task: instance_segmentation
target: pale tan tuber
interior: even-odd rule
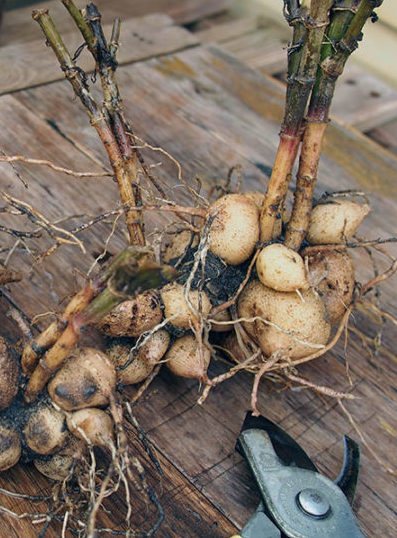
[[[116,374],[114,366],[109,358],[102,352],[96,349],[87,347],[87,348],[78,349],[75,354],[71,356],[50,382],[48,386],[48,391],[52,399],[58,406],[67,411],[71,411],[89,407],[108,405],[110,396],[114,393],[116,385]]]
[[[165,356],[166,364],[173,374],[178,376],[188,378],[201,380],[205,378],[210,361],[211,356],[211,352],[205,345],[199,346],[196,338],[192,335],[186,335],[177,339],[172,345]]]
[[[134,360],[125,368],[120,368],[126,363],[129,358],[132,345],[121,343],[116,343],[110,346],[107,351],[108,355],[115,365],[117,373],[117,381],[124,385],[136,384],[147,378],[153,370],[156,364],[162,359],[168,348],[170,340],[168,332],[164,330],[159,330],[148,338],[148,339],[135,353]]]
[[[95,408],[87,408],[75,412],[67,416],[67,425],[70,431],[77,437],[92,445],[99,446],[108,446],[113,443],[114,431],[114,424],[112,418],[103,410]]]
[[[230,322],[230,324],[225,323],[227,324],[219,323],[220,322],[227,322],[231,321],[231,318],[230,313],[228,309],[225,309],[214,316],[212,317],[211,326],[211,330],[215,332],[227,332],[231,330],[232,330],[233,326]]]
[[[265,193],[258,191],[247,191],[249,192],[244,192],[244,196],[248,198],[255,203],[255,204],[260,212],[261,209],[265,198]]]
[[[181,257],[186,253],[189,248],[196,247],[198,244],[198,236],[189,230],[181,230],[176,233],[169,236],[162,249],[162,260],[164,263],[168,263],[172,260],[177,259]]]
[[[69,435],[67,443],[58,453],[45,460],[37,459],[33,462],[38,471],[45,476],[55,481],[63,481],[70,475],[73,464],[78,461],[86,445],[84,442],[72,435]]]
[[[283,351],[291,358],[299,358],[309,355],[327,343],[330,333],[330,325],[327,321],[325,307],[320,297],[312,290],[305,291],[301,295],[291,292],[278,292],[264,286],[260,281],[254,280],[244,289],[239,298],[238,305],[238,314],[240,318],[249,318],[258,317],[262,319],[251,322],[244,322],[244,326],[248,332],[258,344],[267,357],[277,351]]]
[[[260,281],[265,285],[277,291],[281,291],[288,292],[300,289],[307,289],[308,283],[303,259],[299,254],[284,245],[275,243],[267,246],[261,250],[257,258],[256,264],[256,268]]]
[[[0,423],[0,471],[4,471],[12,467],[19,461],[21,454],[21,443],[20,434],[14,429],[5,424]]]
[[[219,257],[230,265],[238,265],[248,260],[255,250],[255,246],[259,238],[259,211],[256,202],[242,194],[229,194],[222,197],[212,204],[209,210],[209,214],[214,218],[210,228],[209,241],[209,248],[211,252]]]
[[[191,305],[186,301],[185,292],[185,288],[180,284],[176,283],[172,283],[165,286],[161,291],[161,296],[164,306],[164,314],[166,319],[170,319],[170,323],[174,326],[179,328],[188,329],[193,324],[197,323],[200,316],[206,317],[211,309],[211,304],[205,292],[196,290],[191,290],[188,295],[189,301]]]
[[[320,204],[313,208],[307,235],[307,241],[312,244],[338,244],[346,242],[355,234],[363,220],[371,210],[368,204],[361,204],[348,200],[342,199]]]

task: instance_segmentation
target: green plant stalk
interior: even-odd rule
[[[360,4],[361,0],[335,0],[335,3],[332,8],[330,24],[326,32],[325,40],[321,48],[320,63],[335,52],[335,47],[343,37],[349,26]],[[317,77],[316,83],[318,83],[318,79]]]
[[[296,157],[301,137],[302,124],[311,90],[315,82],[318,63],[325,30],[328,23],[328,16],[333,0],[311,0],[309,16],[305,20],[306,31],[304,44],[289,63],[289,67],[293,72],[289,73],[287,89],[285,113],[281,129],[279,146],[277,152],[275,161],[262,208],[260,220],[261,226],[261,241],[270,241],[274,235],[275,224],[280,218],[291,175],[292,168]],[[296,41],[301,35],[301,29],[298,24],[297,29],[298,34],[292,41]],[[295,7],[299,4],[295,1],[289,3]]]
[[[381,4],[383,0],[362,0],[358,6],[356,0],[344,0],[341,4],[347,9],[334,11],[329,29],[327,33],[328,41],[322,53],[322,61],[317,72],[317,78],[311,96],[307,117],[307,123],[303,139],[292,214],[287,227],[285,245],[295,250],[299,250],[304,239],[309,225],[314,191],[317,178],[317,173],[324,136],[329,119],[329,113],[338,77],[342,74],[345,65],[349,57],[358,46],[364,24],[371,17],[374,8]],[[329,46],[329,40],[332,36],[332,43],[331,50]]]

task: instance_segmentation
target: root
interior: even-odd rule
[[[158,374],[159,374],[161,367],[159,363],[153,370],[141,385],[137,391],[134,395],[130,400],[130,405],[135,405],[142,397]]]
[[[275,352],[260,368],[258,372],[255,374],[254,381],[251,394],[251,408],[253,416],[260,416],[260,413],[258,409],[257,404],[259,384],[264,374],[277,364],[278,361],[285,355],[281,352]]]
[[[290,380],[295,382],[304,387],[307,387],[323,395],[334,398],[338,399],[338,401],[342,399],[346,399],[351,400],[358,398],[352,394],[343,392],[336,391],[332,388],[316,384],[300,376],[287,372],[284,375]]]
[[[38,159],[29,158],[21,155],[15,155],[11,156],[7,155],[0,155],[0,162],[12,163],[17,162],[22,162],[26,164],[40,165],[43,166],[48,167],[55,171],[63,173],[69,176],[80,178],[90,178],[107,177],[111,177],[113,173],[107,172],[79,172],[57,165],[52,162],[48,160]]]
[[[359,437],[362,443],[367,449],[378,464],[383,468],[390,474],[397,477],[397,469],[388,466],[384,462],[370,445],[357,424],[352,415],[341,400],[342,399],[338,399],[338,403],[348,420]]]
[[[2,191],[1,196],[17,214],[26,216],[29,220],[47,233],[51,238],[55,240],[57,244],[62,244],[77,245],[84,254],[86,253],[83,243],[71,232],[52,223],[41,213],[35,209],[29,204],[11,196]],[[13,235],[17,237],[38,237],[38,231],[30,232],[30,235],[26,236],[26,232],[18,232],[14,231]]]

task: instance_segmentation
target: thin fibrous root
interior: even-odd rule
[[[73,177],[86,178],[111,177],[113,174],[109,172],[80,172],[69,169],[55,164],[49,160],[29,158],[21,155],[0,155],[0,162],[12,163],[17,162],[22,162],[26,164],[40,165],[48,167],[55,171],[60,172]]]

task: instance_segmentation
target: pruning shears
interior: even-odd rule
[[[261,495],[261,501],[257,509],[239,535],[231,538],[364,538],[365,536],[360,529],[351,507],[354,497],[358,478],[360,453],[357,443],[344,435],[344,460],[341,471],[337,479],[333,481],[321,474],[309,457],[296,441],[277,425],[264,417],[255,417],[248,412],[237,442],[237,449],[245,458],[254,476]]]

